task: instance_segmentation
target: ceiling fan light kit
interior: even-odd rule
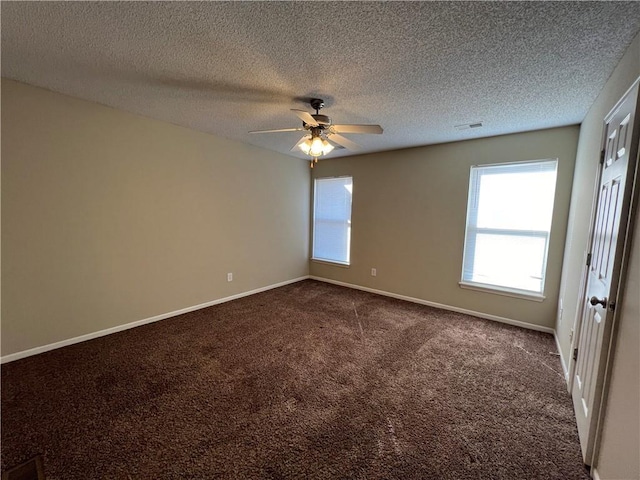
[[[322,138],[318,135],[307,139],[299,145],[300,150],[301,150],[306,154],[313,157],[318,157],[322,155],[326,155],[334,149],[334,146],[330,144],[327,140]]]
[[[378,125],[357,125],[353,124],[335,125],[328,116],[319,114],[319,110],[325,106],[322,99],[315,98],[310,100],[311,107],[317,111],[314,115],[303,110],[291,109],[303,121],[302,128],[287,128],[252,131],[248,133],[275,133],[297,131],[305,131],[309,132],[298,141],[292,150],[296,150],[296,146],[306,155],[312,157],[310,164],[312,169],[320,156],[326,155],[332,151],[335,147],[332,142],[343,148],[357,150],[361,147],[356,143],[344,137],[339,133],[374,134],[384,133],[382,127]]]

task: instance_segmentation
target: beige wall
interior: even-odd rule
[[[351,266],[347,268],[313,262],[309,268],[312,275],[528,323],[548,327],[554,326],[573,170],[579,128],[568,127],[353,157],[321,160],[314,170],[314,177],[353,175],[352,235]],[[560,158],[545,293],[547,298],[540,302],[463,289],[458,286],[461,274],[470,165],[540,159]],[[369,275],[372,267],[378,269],[376,278]]]
[[[2,356],[7,355],[308,275],[309,164],[296,159],[3,79],[2,95]],[[234,273],[234,281],[227,284],[226,272]]]
[[[632,234],[634,240],[630,262],[626,277],[626,290],[619,309],[618,332],[600,446],[600,453],[594,465],[603,480],[640,478],[640,253],[640,215],[637,216]],[[570,336],[578,311],[578,304],[592,212],[592,201],[603,132],[603,119],[632,84],[640,75],[640,34],[634,40],[589,111],[581,127],[575,171],[561,292],[564,302],[564,311],[557,324],[556,331],[564,358],[569,359],[571,345]]]
[[[570,336],[578,311],[580,286],[582,281],[591,220],[594,191],[602,139],[604,118],[640,74],[640,34],[634,40],[590,109],[581,126],[575,169],[568,228],[561,287],[561,297],[563,301],[563,312],[556,325],[557,335],[563,356],[567,361],[570,356],[571,341]]]

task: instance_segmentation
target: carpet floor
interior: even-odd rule
[[[294,284],[2,365],[2,471],[41,454],[47,479],[561,479],[589,479],[582,463],[572,406],[551,335],[306,279]]]

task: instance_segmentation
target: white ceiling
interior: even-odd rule
[[[344,135],[362,145],[365,153],[580,123],[622,55],[640,29],[640,2],[129,2],[6,2],[2,2],[2,76],[183,126],[301,157],[289,150],[301,136],[299,132],[248,135],[249,130],[300,126],[300,120],[288,110],[292,108],[312,110],[302,99],[317,96],[326,100],[323,112],[337,123],[375,123],[384,126],[384,135]],[[481,121],[483,128],[459,131],[453,126]],[[347,150],[335,150],[330,156],[349,155]]]

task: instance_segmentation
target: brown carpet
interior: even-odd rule
[[[589,479],[582,464],[575,423],[552,336],[315,281],[309,280],[14,362],[2,366],[2,471],[41,453],[47,479],[339,479]]]
[[[2,480],[45,480],[44,469],[41,456],[39,455],[17,466],[11,468],[2,474]]]

